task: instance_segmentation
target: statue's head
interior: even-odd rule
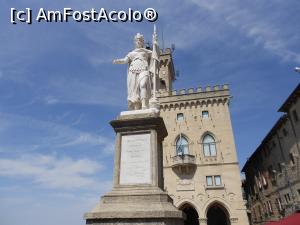
[[[138,48],[143,48],[144,46],[144,38],[142,34],[138,33],[136,34],[134,40],[135,38],[135,47]]]

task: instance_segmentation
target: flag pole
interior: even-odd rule
[[[153,41],[152,53],[151,60],[150,71],[153,75],[153,92],[152,96],[150,100],[150,107],[153,108],[154,108],[159,111],[160,107],[157,97],[157,76],[159,76],[159,60],[160,50],[158,45],[156,29],[156,25],[154,23],[154,29],[152,43]]]
[[[156,64],[154,61],[154,69],[153,84],[153,98],[156,99],[156,73],[157,71]],[[153,40],[153,48],[156,47],[155,45],[157,41],[156,26],[154,23],[154,27]]]

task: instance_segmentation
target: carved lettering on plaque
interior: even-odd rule
[[[120,177],[120,185],[145,184],[151,184],[151,153],[150,138],[150,134],[137,134],[133,135],[123,135],[121,143],[121,154]]]

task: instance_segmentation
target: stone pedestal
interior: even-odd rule
[[[177,209],[173,204],[172,200],[163,189],[162,141],[168,135],[162,118],[155,112],[151,112],[145,111],[145,113],[131,114],[133,113],[124,113],[116,120],[110,122],[116,133],[114,180],[113,190],[102,197],[100,201],[92,211],[85,214],[86,224],[90,224],[95,225],[101,224],[109,225],[122,224],[172,225],[183,225],[183,212]]]

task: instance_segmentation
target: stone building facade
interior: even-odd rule
[[[249,224],[246,211],[246,203],[243,199],[242,193],[240,172],[234,140],[229,108],[230,98],[231,98],[228,85],[191,89],[178,91],[172,90],[172,83],[175,78],[171,50],[169,48],[161,54],[160,83],[160,95],[159,99],[161,107],[161,117],[163,118],[167,128],[168,134],[163,143],[164,188],[173,199],[175,206],[182,210],[186,213],[187,217],[185,224],[194,225],[198,224],[202,225],[227,225],[232,224],[245,225]]]
[[[278,120],[263,140],[259,147],[255,151],[247,161],[242,170],[245,174],[246,180],[244,184],[244,188],[248,202],[248,207],[251,213],[251,220],[252,224],[264,224],[269,221],[276,221],[291,214],[300,209],[300,162],[299,158],[300,150],[300,83],[278,110],[284,114]]]

